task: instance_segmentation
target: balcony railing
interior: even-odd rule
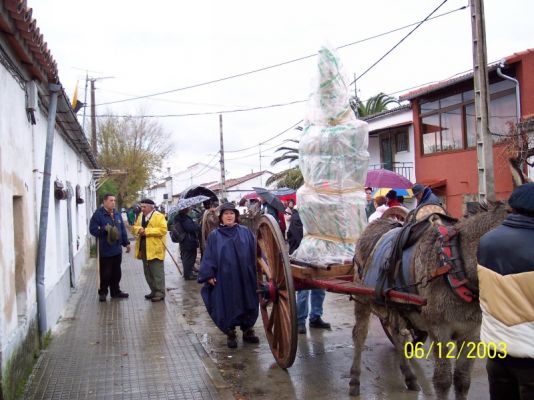
[[[393,171],[399,174],[412,181],[413,172],[414,166],[414,162],[391,162],[393,163],[388,163],[370,164],[369,167],[370,170],[377,169],[385,169]]]

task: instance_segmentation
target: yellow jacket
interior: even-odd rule
[[[164,215],[157,211],[154,211],[145,229],[146,239],[146,244],[147,260],[157,259],[164,260],[167,229],[167,223]],[[135,257],[141,260],[140,247],[140,238],[137,234],[142,227],[142,214],[141,212],[132,227],[132,233],[136,236],[135,251]]]

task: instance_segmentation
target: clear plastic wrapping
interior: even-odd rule
[[[310,96],[304,130],[299,144],[299,161],[305,184],[297,192],[297,202],[304,227],[304,237],[299,247],[292,255],[297,259],[318,265],[347,262],[353,259],[356,242],[364,228],[366,223],[365,210],[366,201],[363,185],[366,176],[369,157],[368,150],[368,124],[356,119],[350,107],[348,82],[342,72],[342,67],[336,54],[328,48],[322,48],[319,53],[319,77],[317,83],[317,90]]]

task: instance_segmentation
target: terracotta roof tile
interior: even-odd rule
[[[267,171],[261,171],[259,172],[253,173],[246,175],[242,177],[226,180],[225,185],[227,189],[238,185],[242,183],[255,178],[265,173],[271,173]],[[206,187],[213,191],[220,190],[220,183],[215,183],[215,184]]]
[[[8,34],[8,39],[19,57],[26,63],[30,64],[29,68],[34,78],[42,82],[59,83],[57,64],[52,55],[37,25],[37,21],[32,17],[33,13],[32,9],[27,7],[27,0],[0,0],[0,11],[3,7],[7,12],[0,12],[0,30]]]
[[[471,71],[464,73],[458,75],[432,84],[419,88],[398,97],[401,101],[406,100],[410,100],[454,84],[473,78],[473,71]],[[518,52],[503,58],[509,64],[516,63],[527,55],[534,52],[534,48],[533,48]],[[496,62],[488,64],[488,72],[496,70],[499,65],[499,62]]]

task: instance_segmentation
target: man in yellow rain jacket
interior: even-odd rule
[[[155,302],[164,300],[165,294],[165,277],[164,268],[165,246],[167,230],[167,223],[164,215],[154,209],[155,205],[153,201],[149,199],[144,199],[140,201],[141,212],[138,216],[132,228],[132,232],[136,237],[135,254],[136,258],[141,259],[143,263],[145,278],[150,288],[150,293],[144,296],[146,299]]]

